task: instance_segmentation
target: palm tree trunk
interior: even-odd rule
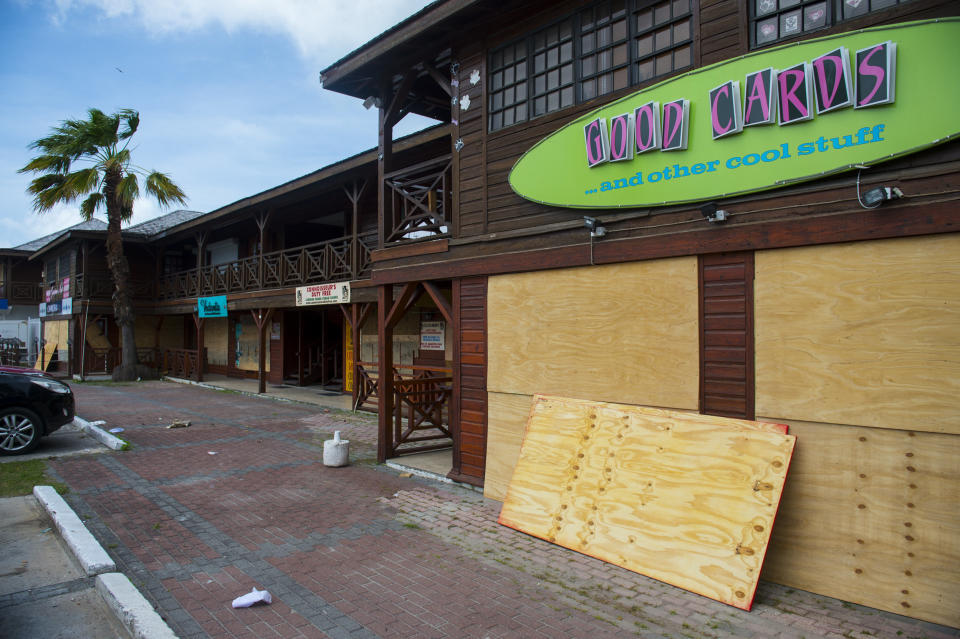
[[[123,252],[121,229],[121,206],[115,189],[122,176],[117,172],[107,171],[105,190],[107,205],[108,225],[106,238],[107,260],[114,284],[113,302],[115,319],[121,330],[122,359],[119,371],[114,372],[114,379],[120,381],[129,381],[138,378],[137,368],[139,363],[136,347],[134,326],[135,322],[132,295],[130,289],[130,272],[128,262]]]

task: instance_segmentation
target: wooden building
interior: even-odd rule
[[[380,459],[392,457],[409,441],[393,417],[414,390],[395,374],[396,329],[416,301],[427,299],[449,326],[451,378],[450,429],[454,444],[450,478],[483,486],[486,496],[501,500],[515,464],[532,394],[542,393],[787,423],[799,439],[763,575],[771,581],[955,627],[960,626],[960,479],[954,462],[960,450],[960,152],[955,129],[878,158],[860,170],[825,159],[815,174],[699,196],[693,180],[674,179],[661,202],[577,208],[546,198],[568,187],[564,177],[589,168],[589,113],[612,121],[615,105],[641,106],[636,91],[688,86],[724,68],[753,71],[781,69],[791,54],[801,73],[837,45],[857,62],[856,41],[897,42],[906,22],[945,19],[909,29],[954,29],[957,4],[941,0],[751,0],[606,0],[594,2],[493,2],[486,0],[439,0],[322,71],[323,86],[380,109],[376,178],[377,238],[364,291],[377,296]],[[408,112],[448,123],[444,149],[418,163],[425,176],[415,197],[403,191],[393,127]],[[571,123],[579,128],[566,137],[580,141],[573,170],[556,161],[557,177],[532,175],[546,196],[522,198],[509,180],[521,156]],[[807,135],[812,146],[829,122],[852,121],[869,111],[831,111],[833,92],[818,116],[782,129],[795,146]],[[708,171],[709,163],[674,167],[674,156],[658,151],[635,161],[650,182]],[[689,97],[691,149],[710,136],[710,99],[706,91]],[[960,49],[954,36],[928,65],[946,82]],[[918,89],[906,71],[899,73],[895,114]],[[906,70],[922,47],[904,38],[896,54]],[[927,125],[922,109],[897,120],[901,129]],[[758,149],[727,168],[776,159]],[[848,73],[871,73],[871,48]],[[625,178],[596,184],[593,192],[628,186]],[[784,85],[787,115],[797,89]],[[928,103],[939,120],[952,107]],[[596,136],[606,159],[617,149]],[[868,107],[875,94],[855,98]],[[714,126],[715,139],[729,132]]]

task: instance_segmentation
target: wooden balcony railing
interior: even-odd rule
[[[111,273],[107,271],[89,271],[76,274],[72,280],[69,294],[76,299],[111,299],[115,289]],[[130,279],[131,291],[134,299],[140,299],[153,300],[156,295],[156,284],[153,280],[145,279]]]
[[[451,157],[447,155],[385,175],[385,242],[389,244],[434,238],[449,235],[452,211]]]
[[[393,424],[387,444],[388,457],[448,448],[453,444],[449,429],[449,408],[453,381],[451,369],[425,366],[397,366],[393,368],[394,380]],[[374,362],[357,362],[358,395],[355,406],[377,411],[378,393],[378,365]]]
[[[163,360],[161,368],[165,375],[185,379],[189,379],[196,376],[198,368],[201,364],[198,350],[194,349],[166,349],[163,354]]]
[[[179,272],[161,278],[158,287],[158,298],[164,300],[299,286],[324,282],[361,279],[369,271],[371,251],[376,248],[376,233],[367,233],[356,238],[346,237],[241,259],[232,262]]]
[[[43,299],[43,285],[38,281],[33,282],[17,281],[0,283],[0,299],[8,299],[11,304],[15,303],[20,304],[39,304]]]
[[[120,365],[122,358],[122,349],[118,347],[95,348],[87,345],[83,358],[84,374],[111,374],[116,366]],[[159,349],[148,347],[137,347],[137,353],[140,364],[154,368],[160,364],[160,353]]]

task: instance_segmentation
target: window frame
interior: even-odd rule
[[[844,0],[795,0],[794,4],[785,8],[780,5],[785,0],[748,0],[747,22],[748,46],[751,51],[792,41],[802,37],[828,30],[844,23],[866,18],[880,13],[896,9],[915,0],[862,0],[867,8],[852,15],[844,17]],[[803,27],[802,21],[806,19],[806,9],[822,3],[826,8],[823,24],[807,29]],[[760,24],[774,17],[777,17],[777,37],[758,44],[757,34]],[[784,36],[780,35],[783,25],[783,19],[796,11],[800,12],[801,23],[799,31]],[[761,15],[758,11],[758,4],[763,1],[772,1],[777,7]],[[882,4],[882,6],[874,8],[873,4]]]
[[[486,129],[488,133],[496,133],[517,124],[525,122],[634,87],[694,67],[696,56],[695,34],[698,8],[697,0],[599,0],[541,26],[521,37],[512,39],[488,51],[486,57],[487,64]],[[544,71],[537,71],[536,56],[547,53],[554,43],[537,48],[538,38],[554,29],[561,35],[555,44],[558,49],[569,43],[572,47],[572,58],[567,62],[559,53],[557,64],[551,65],[548,58]],[[585,55],[583,37],[590,34],[596,35],[600,29],[611,27],[620,20],[617,13],[622,13],[626,26],[625,37],[611,39],[610,43],[601,46],[595,43]],[[590,73],[583,72],[585,56],[597,56],[608,50],[612,60],[616,47],[622,44],[627,46],[625,63],[613,64],[601,70],[598,63]],[[612,75],[625,66],[628,72],[627,85],[589,94],[584,91],[585,82],[594,81],[599,84],[601,76]],[[515,67],[524,64],[525,78],[520,82],[515,74],[512,83],[505,82],[506,76],[495,77],[511,66]],[[536,77],[558,69],[558,85],[545,82],[542,93],[537,91]],[[583,14],[598,10],[605,11],[600,19],[592,18],[593,29],[584,26]],[[689,53],[689,62],[683,66],[675,67],[676,51],[685,48]],[[671,42],[663,48],[656,47],[656,34],[669,30]],[[638,40],[649,35],[653,40],[650,51],[640,55]],[[666,55],[671,57],[671,69],[656,73],[656,63]],[[651,13],[651,23],[642,29],[637,26],[638,16],[648,9]],[[665,22],[657,23],[654,12],[665,5],[670,15]],[[675,32],[679,22],[688,24],[686,38],[675,38]],[[652,75],[641,77],[640,66],[649,62],[654,66]],[[565,82],[562,69],[572,64],[572,77]],[[538,112],[535,101],[546,96],[546,108]],[[549,97],[552,93],[559,95],[557,107],[550,108]],[[571,88],[573,96],[569,103],[564,100],[563,92]],[[562,36],[564,23],[569,23],[570,37]],[[524,85],[523,98],[517,98],[517,87]],[[508,103],[506,98],[512,88],[514,101]],[[512,60],[506,63],[507,51],[511,51]],[[685,5],[685,10],[675,11],[676,5]],[[511,113],[509,118],[504,116],[508,109]]]

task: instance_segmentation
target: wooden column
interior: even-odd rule
[[[304,370],[303,361],[304,357],[303,346],[303,310],[298,310],[298,351],[297,359],[298,367],[297,374],[298,386],[304,386]]]
[[[393,330],[388,321],[389,315],[393,305],[393,296],[392,285],[379,286],[378,293],[378,428],[377,453],[378,462],[383,463],[392,452],[392,434],[391,421],[393,410],[393,394],[394,390],[393,377]]]
[[[345,192],[352,205],[351,238],[351,256],[350,261],[351,279],[359,279],[360,269],[359,259],[360,251],[358,232],[359,201],[366,184],[365,180],[355,180],[352,184],[350,188],[344,187]]]
[[[206,232],[198,232],[194,235],[197,247],[197,255],[196,264],[197,278],[195,295],[200,297],[203,289],[202,280],[202,269],[204,265],[204,256],[207,234]]]
[[[261,289],[265,288],[264,277],[264,260],[263,256],[265,251],[265,229],[269,220],[272,210],[268,210],[264,213],[258,214],[255,220],[259,231],[258,269],[259,287]]]
[[[274,309],[264,309],[260,309],[250,311],[258,329],[258,393],[262,394],[266,391],[265,352],[265,339],[266,329],[269,325]]]
[[[196,328],[197,360],[197,367],[195,373],[195,378],[198,382],[203,381],[204,349],[204,318],[200,318],[198,313],[194,313],[193,318]]]
[[[379,111],[378,149],[378,236],[378,248],[384,248],[388,231],[387,226],[392,230],[392,220],[388,222],[387,217],[387,208],[385,200],[387,196],[387,189],[385,183],[385,175],[390,171],[392,163],[392,125],[389,121],[387,111],[382,105]]]

